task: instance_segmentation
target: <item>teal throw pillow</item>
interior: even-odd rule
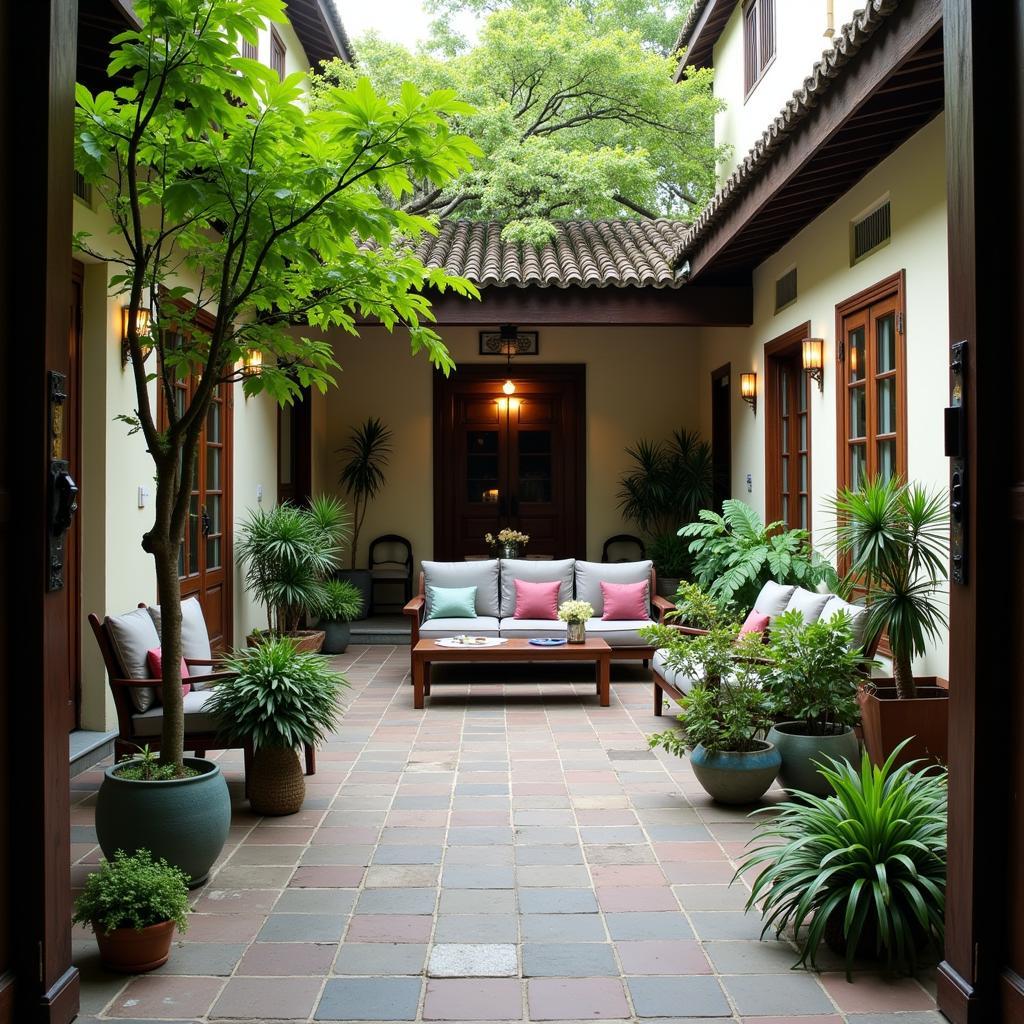
[[[457,588],[447,588],[428,586],[427,590],[430,601],[430,611],[428,619],[449,618],[462,618],[471,619],[477,617],[475,608],[477,587],[473,586]]]

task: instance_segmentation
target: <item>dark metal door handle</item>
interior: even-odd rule
[[[205,537],[209,537],[211,522],[206,506],[204,504],[201,511],[201,525],[202,535]]]

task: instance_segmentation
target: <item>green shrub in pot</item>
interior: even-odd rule
[[[341,654],[346,650],[350,637],[350,623],[363,615],[365,605],[361,589],[347,580],[328,580],[324,582],[322,602],[320,608],[320,626],[325,630],[325,641],[322,649],[325,654]]]
[[[947,787],[945,771],[917,771],[923,761],[895,767],[898,750],[880,767],[874,767],[865,751],[858,769],[843,761],[832,761],[820,770],[831,791],[825,798],[799,793],[801,800],[785,804],[759,827],[755,847],[739,866],[737,876],[760,868],[748,900],[747,911],[758,908],[764,917],[763,937],[770,931],[792,933],[800,951],[798,964],[814,968],[821,941],[845,957],[847,976],[855,959],[871,956],[881,959],[890,969],[914,971],[924,953],[943,949],[947,846]]]
[[[857,690],[866,670],[871,664],[853,644],[850,617],[842,612],[830,619],[806,624],[799,610],[778,615],[761,650],[763,661],[757,666],[763,688],[769,697],[776,722],[768,737],[780,751],[782,762],[779,779],[784,787],[827,795],[829,785],[816,769],[823,756],[857,761],[860,746],[853,730],[860,717]]]
[[[712,596],[698,584],[683,580],[679,585],[674,596],[675,610],[666,613],[666,619],[672,622],[700,629],[709,629],[713,627],[723,625],[729,621],[726,614]]]

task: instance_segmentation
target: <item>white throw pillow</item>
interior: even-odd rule
[[[160,642],[159,636],[152,620],[145,608],[139,608],[117,616],[107,616],[105,620],[107,631],[119,661],[128,678],[135,679],[146,679],[150,677],[147,656],[148,651],[159,646]],[[155,687],[131,687],[130,694],[132,702],[138,712],[145,712],[156,703],[157,693]]]
[[[772,620],[784,611],[796,588],[790,585],[781,585],[773,581],[768,581],[762,588],[754,603],[754,610],[767,615]]]
[[[818,621],[827,603],[833,595],[826,593],[820,593],[797,587],[790,598],[785,608],[785,612],[798,611],[803,615],[804,624],[808,625]]]
[[[865,644],[865,636],[867,625],[867,609],[864,605],[851,604],[837,596],[831,594],[820,616],[820,621],[826,622],[840,612],[844,612],[849,616],[852,636],[851,648],[863,648]]]

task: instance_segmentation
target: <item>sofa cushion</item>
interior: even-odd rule
[[[655,624],[649,619],[627,620],[606,620],[594,617],[588,620],[586,624],[587,637],[604,639],[611,647],[616,648],[650,646],[649,642],[642,640],[639,635],[639,629]]]
[[[216,733],[218,729],[217,721],[213,715],[203,710],[205,703],[212,693],[212,687],[202,690],[194,690],[183,697],[185,733]],[[163,706],[155,705],[146,711],[132,716],[133,728],[136,735],[142,737],[160,735],[162,728]]]
[[[425,621],[420,628],[419,633],[420,639],[438,639],[460,635],[467,635],[497,637],[499,624],[497,617],[479,616],[473,619],[459,618],[437,618]]]
[[[426,591],[425,617],[429,619],[431,612],[430,587],[453,588],[473,586],[477,588],[475,606],[477,615],[490,617],[496,620],[499,616],[499,564],[497,559],[459,562],[422,561]]]
[[[602,563],[577,560],[575,566],[575,591],[576,599],[590,603],[594,609],[595,616],[599,618],[603,615],[604,605],[600,582],[627,583],[636,583],[650,580],[652,565],[650,560],[620,563]]]
[[[826,622],[840,612],[846,612],[850,619],[850,625],[853,637],[851,647],[856,648],[863,648],[866,642],[866,633],[868,614],[867,608],[862,605],[852,604],[835,595],[831,595],[821,612],[820,621]]]
[[[514,580],[516,592],[515,619],[536,619],[557,620],[561,583],[558,581],[536,582],[520,579]]]
[[[602,618],[607,621],[631,620],[648,618],[650,609],[649,580],[635,583],[620,583],[601,581],[600,586],[602,595],[603,611]]]
[[[753,608],[773,619],[782,613],[785,609],[796,588],[791,585],[781,585],[773,581],[768,581],[762,588],[754,603]]]
[[[664,649],[660,649],[653,655],[652,664],[655,671],[670,685],[674,687],[681,693],[688,693],[693,688],[694,680],[681,671],[667,666],[665,662],[667,653]]]
[[[160,645],[160,637],[146,608],[138,608],[124,614],[106,617],[105,622],[112,645],[119,661],[128,678],[135,679],[146,679],[151,678],[148,666],[148,651]],[[137,711],[145,712],[155,704],[157,697],[156,687],[132,687],[130,691],[131,700]]]
[[[443,618],[475,619],[476,586],[458,587],[439,587],[427,585],[427,590],[429,610],[427,618],[430,620]]]
[[[808,625],[818,621],[827,603],[832,596],[827,593],[820,593],[797,587],[791,596],[784,611],[799,611],[803,616],[804,625]]]
[[[501,592],[500,617],[509,618],[515,614],[516,600],[515,580],[523,580],[534,582],[551,582],[556,581],[560,583],[558,603],[573,599],[573,577],[575,560],[570,558],[558,560],[502,559],[500,563],[500,586]]]
[[[508,617],[500,620],[499,631],[501,636],[512,639],[526,639],[546,637],[566,637],[566,623],[556,619],[523,619]]]
[[[193,596],[181,602],[182,618],[182,653],[186,660],[195,659],[208,661],[212,659],[212,651],[208,631],[200,602]],[[202,689],[208,685],[196,680],[197,676],[207,675],[214,671],[213,666],[193,665],[190,669],[190,680],[194,690]],[[158,634],[161,630],[161,611],[159,606],[152,606],[146,609],[152,620]]]

